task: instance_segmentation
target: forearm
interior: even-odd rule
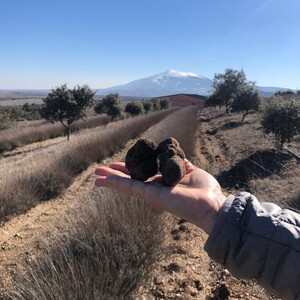
[[[224,204],[214,227],[205,245],[205,249],[214,260],[225,265],[232,274],[241,278],[255,278],[264,287],[275,294],[286,299],[298,299],[297,296],[300,292],[300,215],[290,210],[283,210],[277,205],[270,203],[261,203],[252,195],[248,193],[241,193],[234,197],[232,196],[228,197]]]

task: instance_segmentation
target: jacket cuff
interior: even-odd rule
[[[241,192],[234,196],[228,197],[223,206],[221,212],[209,237],[204,247],[210,257],[216,261],[226,266],[233,275],[244,278],[259,278],[263,272],[270,248],[271,243],[283,243],[280,237],[276,238],[278,230],[278,224],[283,216],[281,208],[275,204],[267,203],[260,203],[252,194],[245,192]],[[287,235],[282,235],[283,239]]]
[[[243,192],[237,194],[236,197],[230,195],[226,200],[211,233],[204,247],[210,257],[219,263],[223,264],[230,272],[233,275],[240,278],[255,278],[264,287],[273,293],[284,299],[300,299],[299,281],[300,277],[300,215],[288,209],[281,209],[278,205],[268,202],[260,202],[250,193]]]
[[[226,259],[226,255],[225,251],[220,251],[220,247],[222,249],[227,249],[228,245],[228,242],[223,240],[221,245],[220,242],[220,236],[223,228],[226,223],[226,221],[228,218],[228,214],[232,206],[232,204],[235,198],[233,195],[229,195],[225,201],[221,209],[221,211],[213,228],[204,246],[204,250],[208,253],[211,258],[218,262],[222,264],[224,264]]]

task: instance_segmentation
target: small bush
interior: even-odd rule
[[[127,103],[125,107],[125,112],[130,114],[133,118],[134,117],[138,115],[143,113],[143,107],[141,103],[135,101],[131,101]]]
[[[234,100],[231,106],[231,112],[241,112],[243,113],[242,122],[244,122],[246,115],[247,115],[252,111],[258,111],[260,108],[260,104],[261,106],[262,99],[257,90],[253,89],[255,88],[251,86],[248,86],[241,88],[234,99]]]
[[[152,111],[152,102],[150,101],[143,101],[143,108],[146,114],[147,113],[149,112]]]
[[[159,104],[160,104],[160,108],[163,109],[168,109],[170,106],[170,99],[169,101],[168,97],[160,99]]]
[[[121,100],[118,94],[116,93],[111,93],[98,102],[94,108],[95,113],[99,114],[103,114],[104,113],[111,117],[111,121],[113,121],[118,117],[120,117],[122,113],[122,109]]]
[[[10,117],[9,119],[9,115],[6,113],[0,112],[0,130],[6,129],[10,127],[12,123]]]
[[[300,133],[300,103],[293,100],[289,101],[285,101],[281,98],[277,98],[263,111],[262,124],[263,129],[267,134],[271,133],[274,134],[275,139],[275,143],[278,148],[282,149],[285,142],[291,142],[291,139],[296,135]]]

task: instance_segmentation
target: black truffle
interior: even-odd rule
[[[185,176],[186,172],[185,173],[184,163],[181,157],[177,155],[175,155],[167,160],[165,165],[162,168],[162,176],[164,183],[168,186],[173,186],[180,182],[181,179]]]
[[[185,174],[185,170],[184,163],[185,156],[184,152],[180,147],[179,142],[175,139],[170,137],[159,143],[157,149],[158,155],[157,155],[159,162],[159,171],[161,172],[164,183],[169,186],[173,186],[177,184],[181,180]]]
[[[131,178],[136,179],[141,181],[145,181],[149,178],[155,175],[158,171],[157,154],[157,149],[156,151],[157,146],[152,140],[148,139],[139,139],[132,148],[129,149],[126,155],[125,160],[125,164],[130,174]]]

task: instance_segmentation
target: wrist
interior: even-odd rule
[[[216,195],[214,195],[210,202],[211,204],[211,208],[205,228],[203,228],[205,232],[209,235],[213,229],[219,216],[223,206],[226,200],[226,196],[221,192]]]

